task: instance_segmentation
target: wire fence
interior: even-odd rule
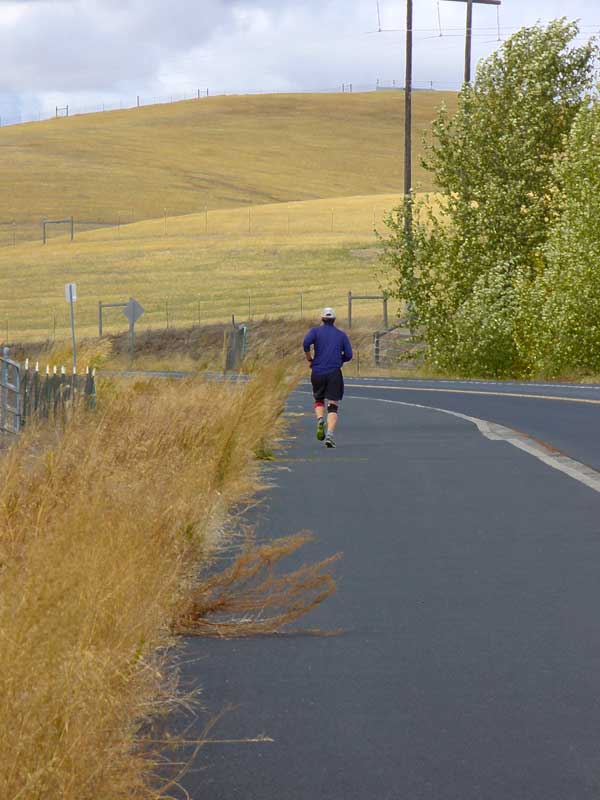
[[[157,105],[161,105],[192,100],[204,100],[208,98],[240,95],[255,96],[270,94],[322,94],[368,92],[390,90],[402,90],[404,85],[403,80],[395,79],[384,80],[377,78],[374,82],[367,84],[359,84],[355,82],[341,82],[335,86],[301,89],[272,89],[258,90],[251,92],[220,89],[208,87],[196,87],[165,94],[131,96],[117,101],[105,102],[84,106],[78,106],[66,102],[64,106],[55,106],[50,109],[41,109],[34,113],[23,113],[19,111],[3,110],[0,104],[0,127],[4,127],[47,120],[54,118],[68,118],[84,114],[103,113]],[[462,85],[459,81],[415,80],[413,84],[413,90],[446,91],[459,91]]]
[[[318,320],[325,304],[335,308],[341,325],[348,327],[348,292],[344,287],[334,292],[319,285],[303,289],[285,288],[269,285],[264,287],[247,289],[240,286],[227,291],[211,291],[210,286],[193,296],[183,294],[160,298],[149,296],[141,291],[135,298],[143,307],[144,313],[136,323],[136,333],[228,323],[243,324],[261,320],[282,318],[310,323]],[[0,346],[27,341],[58,343],[66,342],[71,335],[70,318],[67,303],[58,304],[38,312],[32,317],[17,315],[31,313],[22,307],[0,317]],[[127,297],[86,297],[79,294],[76,305],[77,334],[79,338],[97,338],[99,334],[98,323],[98,302],[127,301]],[[367,324],[373,328],[384,328],[384,318],[381,300],[369,300],[356,305],[352,313],[352,323],[356,328]],[[128,331],[129,324],[121,308],[103,310],[102,336],[114,335]],[[390,325],[395,321],[397,314],[396,307],[390,307]]]
[[[144,218],[133,209],[123,212],[111,212],[61,215],[61,219],[19,220],[0,220],[0,247],[15,247],[26,242],[40,243],[78,241],[99,242],[175,238],[216,238],[220,239],[270,235],[278,237],[289,237],[308,234],[363,234],[372,235],[374,230],[383,226],[384,219],[391,209],[401,203],[401,195],[377,202],[335,198],[310,202],[308,207],[301,203],[251,205],[235,208],[217,208],[201,207],[195,211],[163,208],[161,216]]]

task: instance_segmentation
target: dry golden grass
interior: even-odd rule
[[[348,291],[372,294],[379,292],[375,276],[377,245],[373,232],[373,216],[378,227],[385,211],[398,202],[398,194],[267,206],[255,210],[255,234],[239,232],[248,210],[218,212],[222,234],[203,234],[204,214],[169,220],[169,233],[165,237],[163,219],[130,225],[117,240],[114,232],[98,231],[83,235],[72,244],[60,240],[43,247],[38,243],[0,250],[0,342],[55,337],[64,338],[70,334],[69,312],[64,297],[64,284],[72,280],[77,284],[78,298],[75,310],[79,335],[88,337],[97,334],[98,302],[121,302],[135,296],[147,311],[138,323],[138,330],[224,321],[234,314],[239,321],[266,316],[300,318],[302,297],[304,318],[314,317],[324,305],[333,305],[343,315]],[[105,332],[126,329],[127,323],[119,308],[105,313]],[[355,316],[372,316],[379,311],[377,304],[361,303],[355,307]],[[291,234],[287,233],[288,212],[293,221]],[[334,213],[334,233],[331,229],[331,209]]]
[[[94,336],[97,332],[98,302],[123,302],[133,295],[147,310],[138,323],[138,331],[228,320],[233,313],[240,320],[285,316],[300,318],[301,310],[305,319],[315,318],[324,305],[333,305],[344,320],[348,292],[373,294],[379,291],[375,277],[378,244],[373,232],[374,225],[381,230],[383,215],[399,201],[398,194],[341,198],[264,206],[251,209],[251,234],[243,232],[248,223],[248,208],[223,211],[209,215],[209,234],[205,234],[205,214],[168,219],[166,236],[164,220],[152,220],[123,228],[119,239],[116,231],[99,230],[78,237],[72,245],[66,240],[54,240],[45,247],[38,243],[0,250],[0,341],[68,337],[70,329],[68,306],[64,299],[64,283],[75,280],[78,291],[76,313],[79,335]],[[127,323],[119,308],[105,312],[105,332],[127,329]],[[357,319],[380,315],[380,303],[365,302],[355,305],[354,314]]]
[[[92,114],[0,129],[0,167],[5,185],[12,188],[0,196],[0,221],[17,220],[16,238],[40,238],[40,219],[76,216],[77,220],[127,222],[162,216],[166,207],[171,215],[246,205],[340,196],[396,192],[403,184],[402,138],[404,109],[403,94],[394,92],[373,93],[218,97],[102,114]],[[430,177],[418,167],[422,136],[442,101],[454,109],[457,100],[454,93],[418,92],[413,102],[415,185],[431,190]],[[0,227],[0,242],[12,242],[11,226]]]
[[[289,573],[280,574],[276,571],[280,562],[297,551],[313,538],[309,533],[303,533],[257,545],[253,538],[249,539],[243,551],[230,567],[207,577],[191,594],[190,602],[178,622],[178,630],[187,634],[225,638],[265,635],[280,632],[282,628],[302,617],[336,591],[336,583],[329,571],[339,554],[315,564],[304,565]]]
[[[132,384],[128,387],[102,385],[97,414],[77,415],[61,435],[46,429],[30,430],[0,463],[0,784],[5,800],[110,800],[160,796],[152,778],[158,758],[147,750],[141,731],[146,720],[172,706],[163,654],[175,622],[185,616],[197,572],[219,543],[219,532],[231,504],[253,492],[259,475],[254,454],[269,448],[272,426],[290,387],[283,365],[265,371],[260,379],[241,386],[205,384],[195,381],[173,385]]]
[[[99,339],[84,340],[78,344],[82,362],[104,370],[159,370],[169,372],[222,372],[225,362],[224,335],[230,324],[207,325],[144,331],[137,338],[135,358],[131,361],[128,334],[124,333]],[[319,323],[319,319],[307,320],[275,318],[258,320],[249,324],[246,356],[239,369],[245,373],[255,373],[263,369],[264,365],[284,360],[306,367],[301,343],[309,327]],[[350,331],[355,355],[354,360],[345,367],[347,374],[364,374],[373,369],[373,330],[381,327],[381,318],[360,318]],[[23,342],[11,351],[15,359],[24,362],[26,358],[32,363],[39,362],[43,371],[45,365],[70,364],[72,359],[69,342]]]

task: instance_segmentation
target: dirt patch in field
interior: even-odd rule
[[[381,254],[381,249],[377,248],[366,248],[362,249],[353,249],[349,251],[351,256],[358,259],[368,261],[375,261]]]

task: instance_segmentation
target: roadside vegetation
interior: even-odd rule
[[[129,334],[125,332],[98,338],[82,339],[77,346],[81,362],[98,370],[101,376],[104,371],[143,370],[182,371],[198,374],[205,372],[221,373],[225,362],[224,340],[231,323],[181,327],[144,331],[136,337],[135,356],[131,359]],[[266,365],[287,360],[304,368],[302,340],[309,327],[320,322],[316,316],[313,320],[279,318],[258,320],[248,324],[247,352],[238,369],[244,374],[258,374]],[[68,365],[72,362],[71,344],[67,341],[18,342],[11,349],[11,354],[23,364],[27,358],[33,366],[37,361],[41,368]],[[355,358],[345,368],[347,375],[362,374],[373,366],[373,329],[381,325],[381,318],[359,320],[352,328],[351,333]]]
[[[600,370],[600,282],[597,256],[600,249],[597,188],[600,177],[599,99],[594,87],[595,42],[576,46],[577,24],[561,20],[519,31],[479,66],[473,84],[462,88],[456,114],[442,110],[436,118],[424,162],[440,189],[435,207],[417,198],[399,207],[386,219],[390,238],[383,241],[382,284],[409,309],[413,330],[427,342],[430,364],[439,370],[480,377],[580,375]]]
[[[242,384],[209,384],[194,380],[172,384],[101,382],[97,412],[76,414],[64,430],[46,427],[30,429],[0,461],[0,675],[0,787],[6,800],[37,798],[89,800],[167,796],[178,769],[165,763],[162,746],[152,741],[152,722],[174,711],[179,701],[167,657],[175,632],[239,635],[276,630],[328,596],[335,589],[327,561],[275,579],[271,567],[306,541],[306,536],[255,547],[248,541],[237,561],[220,578],[214,562],[231,544],[230,514],[253,495],[261,483],[258,459],[271,451],[282,430],[280,414],[292,382],[283,363],[262,370],[259,379]]]

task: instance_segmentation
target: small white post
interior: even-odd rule
[[[76,298],[74,295],[74,284],[70,282],[68,286],[70,309],[72,340],[73,358],[73,368],[75,373],[77,369],[77,354],[76,339],[75,326],[74,303]]]

